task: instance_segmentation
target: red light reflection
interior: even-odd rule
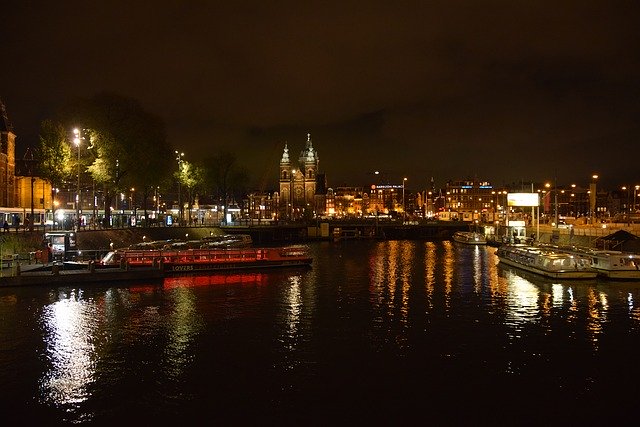
[[[267,279],[265,274],[257,273],[243,273],[241,274],[218,274],[196,275],[191,275],[168,277],[164,279],[164,287],[167,288],[203,286],[209,286],[237,284],[254,284],[261,285],[265,283]]]

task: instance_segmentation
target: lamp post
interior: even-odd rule
[[[294,204],[294,185],[296,170],[292,168],[290,179],[290,190],[289,194],[290,214],[290,220],[293,220]]]
[[[78,232],[80,228],[80,211],[79,207],[80,201],[80,146],[81,138],[79,129],[75,128],[73,131],[74,135],[74,142],[77,148],[77,191],[75,203],[76,218],[75,222],[76,224],[75,228]]]
[[[131,187],[131,195],[130,210],[132,210],[132,215],[133,215],[130,221],[130,225],[132,226],[136,226],[137,222],[137,214],[135,206],[135,188]]]
[[[184,153],[182,152],[178,152],[176,149],[175,153],[176,155],[176,159],[178,166],[178,202],[179,208],[178,212],[178,216],[179,224],[181,223],[182,217],[182,213],[181,190],[181,174],[182,170],[181,166],[182,162],[182,158],[184,157]]]
[[[597,195],[596,180],[598,179],[598,175],[593,173],[592,177],[592,181],[590,185],[590,201],[591,219],[591,223],[594,224],[596,215],[595,213],[597,206],[596,207],[597,201]]]
[[[545,186],[548,190],[553,195],[554,199],[554,228],[558,228],[558,192],[554,182],[553,187],[551,184],[547,183],[546,182]]]
[[[155,219],[157,223],[159,216],[159,194],[158,192],[159,188],[157,185],[155,188],[154,203],[155,201]]]
[[[403,225],[406,220],[406,216],[405,197],[405,184],[407,180],[407,178],[405,177],[403,178],[402,189],[402,197],[403,217]]]
[[[636,196],[639,189],[640,191],[640,185],[635,185],[634,190],[633,208],[633,211],[635,214],[636,210]]]

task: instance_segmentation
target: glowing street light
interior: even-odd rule
[[[640,185],[635,185],[634,190],[633,208],[633,212],[636,212],[636,196],[638,192],[640,189]]]
[[[591,219],[591,224],[595,223],[595,217],[596,217],[595,213],[597,206],[596,207],[597,197],[597,193],[596,182],[599,177],[597,174],[593,174],[592,177],[592,182],[590,185],[590,197]]]
[[[137,213],[135,201],[135,188],[132,187],[130,190],[131,194],[130,203],[130,210],[132,210],[132,217],[130,223],[131,226],[136,226],[137,220]]]
[[[554,196],[554,224],[555,228],[558,228],[558,197],[557,190],[555,187],[555,182],[553,188],[551,188],[551,184],[546,182],[545,186]]]
[[[183,210],[181,199],[181,175],[180,177],[182,170],[182,160],[184,156],[184,152],[178,152],[177,150],[175,151],[176,157],[177,155],[176,159],[178,166],[178,200],[179,210],[178,214],[179,218],[179,223],[181,223],[182,217],[182,208]]]
[[[294,183],[295,179],[296,169],[292,169],[290,179],[290,189],[289,193],[290,215],[290,220],[294,219],[293,218],[294,212]]]
[[[75,128],[73,131],[74,135],[74,142],[77,148],[77,190],[75,202],[76,219],[75,224],[76,222],[75,230],[79,232],[80,224],[80,211],[79,207],[80,201],[80,149],[81,137],[79,129]]]
[[[403,223],[405,222],[406,218],[405,198],[405,184],[407,180],[407,178],[405,177],[403,178],[402,191],[402,198],[403,216]]]

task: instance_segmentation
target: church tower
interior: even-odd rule
[[[307,140],[305,148],[300,154],[299,161],[303,175],[304,182],[303,183],[303,190],[304,194],[303,203],[306,206],[314,200],[314,196],[316,192],[316,178],[319,161],[318,153],[313,147],[309,132],[307,135]]]
[[[292,173],[292,168],[289,156],[289,152],[288,147],[286,142],[285,144],[284,151],[282,157],[280,161],[280,169],[279,182],[280,196],[281,204],[287,206],[291,203],[292,185],[293,180]]]
[[[16,136],[13,132],[13,128],[10,122],[3,102],[0,99],[0,205],[6,207],[15,207],[15,202],[16,198],[15,191],[15,142]]]
[[[316,190],[316,178],[318,171],[319,158],[317,152],[312,145],[310,134],[307,134],[307,142],[298,159],[298,164],[296,168],[292,163],[286,142],[280,164],[279,188],[280,190],[280,206],[285,218],[299,218],[315,209],[314,198]]]

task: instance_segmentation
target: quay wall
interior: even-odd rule
[[[84,230],[77,234],[78,247],[82,250],[107,250],[112,242],[114,248],[120,248],[145,241],[177,239],[200,239],[211,235],[234,234],[250,234],[255,245],[288,244],[322,239],[341,240],[334,237],[351,238],[367,238],[388,240],[401,239],[428,240],[447,240],[456,230],[469,230],[469,225],[465,223],[445,222],[433,222],[410,225],[404,225],[396,223],[376,224],[363,222],[331,221],[329,225],[329,236],[321,236],[313,232],[314,227],[318,230],[320,224],[284,224],[265,226],[182,227],[162,227]],[[640,236],[640,224],[633,224],[629,226],[605,228],[583,226],[572,229],[555,229],[550,226],[527,226],[527,236],[538,235],[536,240],[547,243],[555,241],[560,244],[571,244],[583,246],[593,246],[596,239],[608,236],[617,231],[624,230],[635,236]],[[16,253],[27,253],[41,249],[43,230],[0,233],[0,250],[3,254]],[[640,239],[624,243],[624,247],[616,249],[640,252]]]

